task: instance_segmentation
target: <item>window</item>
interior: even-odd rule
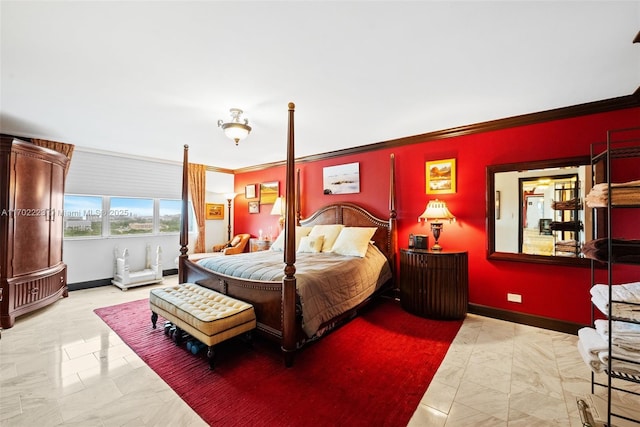
[[[176,234],[180,233],[182,201],[174,199],[152,199],[125,197],[91,196],[65,194],[64,199],[64,238],[71,238],[122,236],[157,234]],[[188,204],[188,218],[189,232],[194,232],[196,222],[192,204]]]
[[[109,234],[112,236],[142,234],[151,234],[154,230],[154,203],[153,199],[127,198],[111,197],[108,213],[109,223]]]
[[[159,233],[178,233],[180,230],[181,206],[182,202],[179,200],[169,200],[161,199],[159,202]],[[192,212],[190,208],[188,212]]]
[[[63,215],[64,231],[64,237],[79,237],[102,236],[102,217],[103,209],[101,196],[92,196],[64,195],[64,210]]]

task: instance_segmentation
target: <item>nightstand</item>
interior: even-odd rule
[[[271,240],[262,240],[258,238],[250,238],[249,241],[249,251],[251,252],[255,252],[269,250],[271,246],[272,242]]]
[[[400,298],[401,306],[407,311],[423,317],[438,319],[462,319],[466,316],[468,301],[468,257],[466,251],[457,252],[453,251],[435,251],[411,249],[400,249]]]

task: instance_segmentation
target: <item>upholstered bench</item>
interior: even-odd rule
[[[158,314],[176,326],[176,344],[180,344],[182,330],[208,347],[207,357],[209,361],[210,369],[214,369],[214,345],[243,333],[253,330],[256,326],[255,310],[251,304],[232,298],[212,290],[193,283],[186,283],[166,288],[157,288],[150,291],[150,306],[152,313],[152,325],[155,330]]]

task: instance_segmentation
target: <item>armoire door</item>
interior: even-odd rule
[[[13,239],[13,248],[11,260],[13,277],[31,273],[49,268],[50,255],[50,224],[48,217],[51,204],[51,176],[52,164],[34,156],[16,151],[13,155],[12,185],[17,186],[12,193],[13,199],[13,225],[13,235],[21,237]]]

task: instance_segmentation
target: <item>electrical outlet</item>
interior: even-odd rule
[[[507,293],[507,301],[511,302],[522,303],[522,296],[519,294]]]

